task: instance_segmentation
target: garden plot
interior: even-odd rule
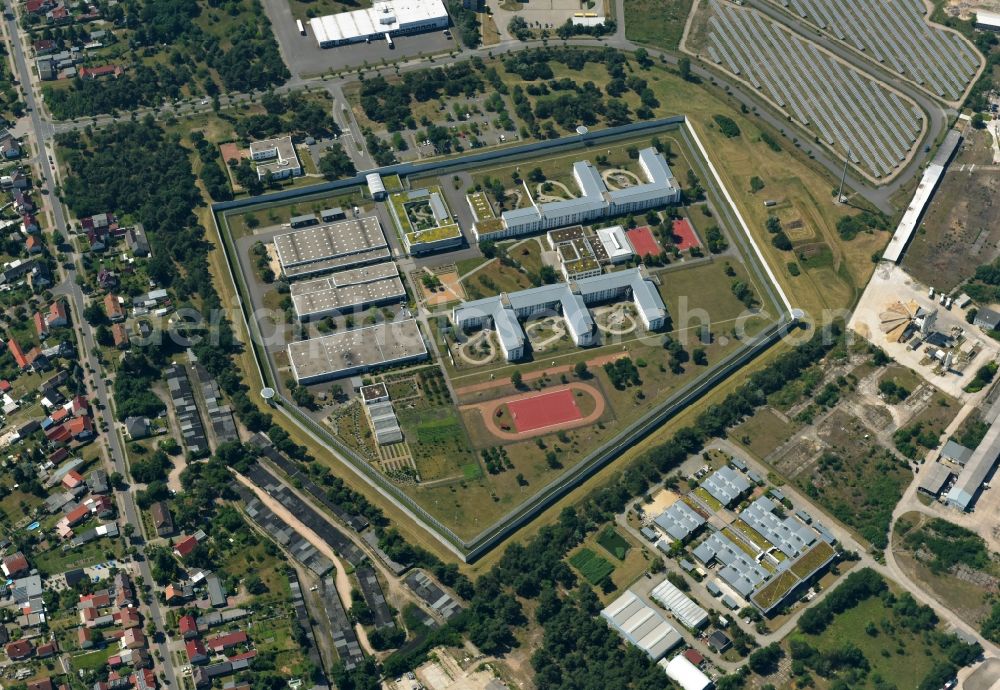
[[[958,34],[925,22],[925,8],[922,0],[891,0],[883,2],[858,2],[854,0],[770,0],[796,13],[807,21],[831,34],[844,43],[919,85],[930,93],[949,101],[960,101],[981,67],[982,58],[974,48]]]
[[[892,177],[909,157],[923,129],[922,115],[915,105],[805,40],[800,38],[756,12],[716,0],[711,0],[708,6],[711,12],[704,44],[712,61],[760,91],[788,115],[817,135],[817,139],[850,159],[855,166],[874,179]]]

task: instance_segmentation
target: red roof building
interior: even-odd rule
[[[141,619],[138,610],[134,608],[127,607],[121,609],[117,612],[113,616],[117,624],[124,628],[133,628],[139,626],[141,623]]]
[[[42,240],[36,235],[31,234],[25,241],[25,248],[29,254],[36,254],[41,252],[43,248]]]
[[[26,572],[30,569],[29,564],[25,556],[21,552],[17,552],[4,558],[1,566],[3,573],[8,577],[15,577]]]
[[[44,318],[40,312],[35,312],[33,316],[33,320],[36,332],[40,339],[45,339],[48,334],[48,330]]]
[[[94,646],[93,637],[93,633],[90,627],[77,627],[77,640],[78,646],[82,649],[88,649]]]
[[[44,659],[53,656],[58,650],[56,643],[53,640],[44,644],[40,645],[36,648],[36,657]]]
[[[73,438],[79,441],[86,440],[93,437],[93,424],[89,416],[81,416],[72,419],[64,425]]]
[[[69,526],[74,526],[78,524],[88,517],[90,513],[88,506],[81,504],[65,515],[64,518]],[[107,603],[111,603],[109,599]]]
[[[204,645],[200,639],[196,638],[190,639],[184,645],[191,664],[201,664],[208,661],[208,656]]]
[[[72,438],[72,436],[64,423],[51,427],[45,431],[46,438],[51,442],[56,443],[68,443]]]
[[[127,349],[130,343],[128,333],[125,327],[122,323],[116,323],[112,325],[111,330],[115,347],[119,349]]]
[[[53,684],[50,678],[46,678],[41,680],[31,682],[27,684],[27,690],[54,690]]]
[[[34,647],[30,641],[21,639],[6,645],[5,650],[10,660],[15,661],[29,658],[34,652]]]
[[[192,535],[184,538],[177,542],[174,547],[173,552],[176,556],[182,559],[191,553],[198,544],[198,540]]]
[[[248,642],[248,635],[243,631],[235,631],[230,633],[217,636],[206,641],[206,646],[213,651],[220,652],[235,646]]]
[[[141,649],[147,646],[145,635],[140,628],[134,627],[126,630],[120,639],[120,643],[123,648],[132,649]]]
[[[124,320],[125,316],[123,309],[117,297],[111,293],[108,293],[104,298],[104,305],[106,313],[109,319],[114,322],[119,322]]]
[[[105,65],[94,68],[80,67],[77,73],[81,79],[90,80],[111,76],[115,78],[122,76],[124,72],[124,68],[119,65]]]
[[[0,392],[8,392],[12,390],[12,386],[8,380],[0,380]]]
[[[23,370],[29,368],[29,363],[20,345],[12,338],[8,343],[9,350],[19,368]]]
[[[45,317],[46,324],[51,328],[68,326],[68,312],[65,304],[62,300],[51,303],[48,312]]]
[[[190,639],[198,636],[198,630],[196,620],[193,615],[188,614],[180,618],[178,622],[180,634],[186,639]]]
[[[50,418],[53,423],[60,423],[66,420],[70,416],[68,411],[64,408],[58,408],[50,414]]]
[[[62,485],[68,489],[73,489],[81,485],[84,481],[83,477],[75,470],[71,470],[62,478]],[[64,410],[62,410],[64,414],[69,414]]]

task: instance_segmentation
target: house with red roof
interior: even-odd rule
[[[116,323],[112,325],[111,330],[115,347],[122,350],[129,349],[130,341],[126,327],[121,323]]]
[[[184,639],[191,639],[198,636],[198,631],[196,619],[193,615],[188,614],[180,618],[178,622],[180,633]]]
[[[35,650],[33,644],[28,640],[21,639],[6,645],[5,650],[8,657],[12,662],[29,658],[33,655]]]
[[[147,646],[145,635],[139,627],[126,629],[119,641],[121,649],[141,649]]]
[[[116,79],[124,74],[124,68],[120,65],[105,65],[93,68],[81,67],[78,72],[79,77],[84,80],[92,80],[107,77],[112,77]]]
[[[70,402],[69,409],[73,416],[90,415],[89,401],[84,396],[75,396]]]
[[[40,312],[35,312],[33,316],[33,320],[36,332],[39,338],[43,340],[48,336],[48,329],[43,316]]]
[[[54,686],[50,677],[43,679],[27,683],[27,690],[54,690]]]
[[[183,560],[186,556],[190,554],[198,544],[198,539],[193,535],[185,537],[176,543],[173,550],[174,555]]]
[[[26,370],[30,365],[20,345],[14,339],[8,340],[8,348],[18,367],[23,370]]]
[[[247,642],[249,638],[245,632],[240,630],[217,636],[206,641],[205,645],[209,649],[215,652],[221,652],[228,649]]]
[[[75,470],[71,470],[62,478],[62,485],[68,489],[74,489],[84,483],[84,480],[81,474]],[[65,413],[65,409],[61,411]]]
[[[106,313],[109,319],[113,322],[119,322],[125,320],[125,314],[118,297],[111,293],[108,293],[104,298],[104,304]]]
[[[205,664],[209,659],[207,652],[204,645],[200,639],[196,638],[187,640],[185,646],[188,657],[191,664]]]
[[[55,328],[68,326],[69,322],[66,304],[62,300],[58,300],[51,303],[45,318],[46,325],[50,328]]]
[[[42,252],[44,245],[41,239],[36,234],[30,234],[25,241],[25,248],[28,254],[37,254]]]
[[[92,629],[87,627],[77,627],[77,640],[78,646],[82,649],[91,649],[94,645]]]
[[[80,441],[88,440],[94,436],[93,423],[89,416],[74,417],[64,425],[70,434],[75,440]]]
[[[58,650],[57,644],[54,640],[37,646],[36,651],[36,657],[42,659],[52,657]]]
[[[14,577],[28,572],[30,568],[29,564],[25,556],[20,552],[5,556],[0,567],[6,577]]]
[[[25,7],[26,12],[33,14],[45,13],[56,7],[56,2],[53,0],[27,0]]]
[[[69,527],[73,527],[85,520],[91,514],[88,506],[81,504],[76,507],[66,514],[63,519]],[[111,603],[109,599],[107,603]],[[109,604],[102,604],[105,606]]]
[[[133,628],[139,626],[141,623],[141,618],[137,609],[128,607],[121,609],[115,613],[113,615],[115,622],[123,628]]]

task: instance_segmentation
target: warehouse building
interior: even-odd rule
[[[663,327],[667,316],[666,308],[660,295],[645,269],[639,268],[585,278],[569,283],[557,283],[468,302],[454,309],[452,313],[452,322],[459,328],[466,330],[478,328],[494,328],[509,362],[525,356],[525,335],[519,321],[543,312],[561,314],[576,346],[589,346],[596,342],[596,325],[589,311],[590,306],[631,296],[645,328],[653,332]]]
[[[936,498],[941,494],[952,475],[951,469],[939,462],[935,462],[925,466],[921,473],[921,478],[917,489]]]
[[[708,690],[713,684],[710,678],[703,673],[698,667],[686,658],[684,654],[679,654],[668,662],[664,659],[659,663],[664,669],[667,676],[684,690]]]
[[[656,610],[630,591],[627,591],[601,612],[601,616],[626,640],[644,652],[655,661],[660,660],[669,651],[682,643],[683,639],[676,629]]]
[[[654,600],[661,604],[676,617],[681,624],[690,629],[696,630],[701,628],[709,623],[709,616],[707,612],[668,580],[665,580],[651,590],[650,595]]]
[[[970,511],[982,488],[987,476],[991,473],[1000,454],[1000,423],[994,423],[990,428],[965,465],[947,496],[947,502],[954,507],[964,511]]]
[[[296,381],[303,385],[350,376],[378,368],[426,359],[428,355],[426,346],[416,321],[410,320],[388,322],[292,343],[287,346],[288,357]]]
[[[321,319],[327,316],[344,314],[356,310],[361,310],[370,306],[405,301],[406,292],[394,262],[387,262],[340,271],[322,278],[291,283],[290,294],[297,317],[300,321]]]
[[[647,179],[646,183],[615,190],[609,190],[597,169],[588,161],[578,161],[573,164],[573,175],[581,194],[576,198],[538,204],[533,201],[529,207],[503,211],[499,225],[493,219],[476,223],[474,227],[477,240],[497,240],[570,225],[588,223],[602,218],[622,215],[655,207],[678,203],[681,197],[681,190],[664,157],[655,148],[649,147],[639,151],[639,164]]]
[[[371,217],[348,220],[326,225],[318,225],[274,236],[274,245],[282,272],[288,280],[381,261],[389,258],[390,254],[385,236],[377,217]]]
[[[320,48],[326,48],[365,41],[386,39],[394,36],[424,32],[436,29],[446,29],[449,25],[449,16],[442,0],[386,0],[374,3],[372,7],[318,17],[310,20],[310,26]]]

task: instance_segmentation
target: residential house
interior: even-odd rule
[[[190,535],[183,538],[175,544],[173,551],[174,555],[183,560],[187,556],[193,551],[198,544],[198,540],[195,535]]]
[[[77,643],[80,648],[85,650],[91,648],[95,645],[93,640],[94,636],[91,628],[81,626],[77,628]]]
[[[112,293],[107,293],[104,298],[104,304],[106,313],[109,319],[113,322],[120,322],[125,320],[125,314],[121,304],[117,296]]]
[[[119,641],[121,649],[142,649],[148,647],[145,636],[140,627],[135,627],[125,630]]]
[[[0,567],[6,577],[13,578],[27,573],[30,569],[26,557],[19,551],[4,558]]]
[[[198,637],[199,633],[196,620],[193,615],[188,614],[180,618],[178,622],[180,633],[185,640],[189,640]]]
[[[209,659],[207,652],[203,643],[198,638],[188,639],[185,645],[190,664],[206,664]]]
[[[43,14],[51,10],[57,6],[55,0],[27,0],[25,7],[25,11],[30,14]]]
[[[66,305],[61,299],[51,303],[48,311],[45,317],[45,323],[50,328],[64,327],[68,325],[68,313]]]
[[[145,417],[127,417],[124,423],[125,430],[130,440],[138,440],[149,436],[149,419]]]
[[[172,515],[167,505],[162,502],[155,502],[150,509],[153,523],[158,536],[163,537],[167,537],[173,534],[175,530]]]
[[[40,340],[46,339],[48,335],[48,330],[44,318],[40,312],[35,312],[33,316],[33,320],[36,332]]]
[[[20,142],[7,130],[0,130],[0,153],[4,158],[9,160],[18,158],[21,154]]]
[[[26,356],[19,344],[14,339],[8,340],[8,348],[15,361],[16,365],[23,371],[28,369],[30,365]]]
[[[142,224],[137,224],[126,229],[125,234],[125,240],[128,247],[134,256],[139,257],[147,257],[150,253],[150,248]]]
[[[5,651],[8,657],[12,661],[17,661],[29,658],[34,654],[35,648],[31,641],[23,639],[10,643],[5,646]]]
[[[94,437],[93,422],[89,416],[74,417],[65,425],[73,438],[78,441],[84,441]]]
[[[32,45],[36,56],[41,56],[48,55],[54,52],[57,47],[55,41],[50,39],[40,39],[34,41]]]
[[[37,658],[42,659],[49,658],[55,655],[58,650],[57,644],[54,640],[37,646],[35,651]]]
[[[117,349],[124,350],[129,349],[130,342],[128,332],[122,323],[114,323],[111,328],[111,332],[113,337],[114,345]]]
[[[248,636],[244,631],[240,630],[217,636],[206,641],[205,646],[210,650],[217,653],[226,651],[231,648],[248,642]]]
[[[105,65],[92,68],[80,67],[78,74],[81,79],[88,80],[93,80],[106,77],[112,77],[116,79],[124,74],[124,68],[120,65]]]
[[[34,214],[26,213],[22,215],[22,228],[24,233],[29,234],[40,232],[40,227],[38,223],[37,218]]]
[[[106,494],[110,491],[108,473],[102,469],[96,469],[87,478],[87,484],[91,494],[100,495]]]
[[[115,576],[113,580],[113,584],[115,591],[115,602],[118,607],[128,607],[137,605],[134,587],[128,575],[120,570]]]
[[[25,241],[25,248],[28,254],[38,254],[42,252],[44,248],[44,245],[41,239],[36,234],[30,234]]]
[[[75,470],[71,470],[63,476],[61,483],[64,487],[71,490],[81,486],[84,482],[82,475]],[[64,407],[61,411],[66,412]]]

